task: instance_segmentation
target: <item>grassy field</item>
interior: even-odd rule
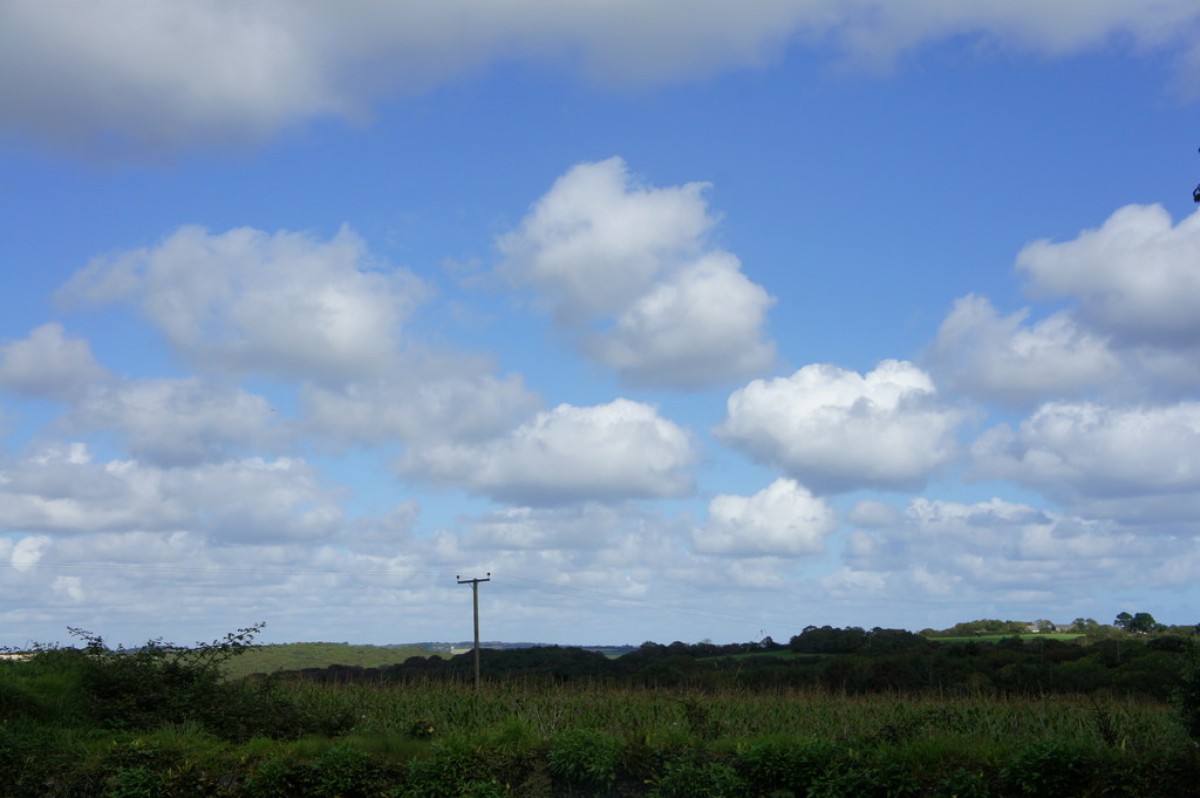
[[[143,732],[59,733],[64,756],[56,772],[73,773],[69,792],[35,791],[30,795],[392,796],[396,798],[475,797],[651,796],[655,798],[927,796],[933,798],[1124,795],[1151,798],[1191,798],[1200,774],[1200,756],[1167,706],[1141,701],[1060,698],[1024,699],[855,696],[815,691],[701,693],[587,686],[492,684],[477,692],[468,685],[381,686],[288,684],[282,687],[308,717],[345,718],[347,726],[336,734],[311,734],[285,741],[260,737],[225,744],[203,729],[173,725]]]
[[[480,690],[453,680],[396,683],[320,684],[291,676],[235,679],[218,670],[222,646],[207,651],[143,650],[127,652],[50,651],[28,660],[0,663],[0,768],[5,796],[203,797],[384,796],[391,798],[596,796],[818,798],[898,796],[929,798],[1081,797],[1107,795],[1192,798],[1200,779],[1200,754],[1175,708],[1162,702],[1109,695],[1017,696],[981,691],[970,694],[856,694],[818,689],[640,688],[584,679],[556,683],[539,679],[485,682]]]
[[[1186,747],[1190,742],[1166,705],[1141,700],[1071,696],[1024,698],[981,695],[970,697],[848,695],[820,690],[751,691],[734,689],[701,693],[685,690],[636,689],[598,685],[492,684],[477,693],[468,684],[442,683],[415,688],[363,685],[290,685],[296,699],[317,712],[348,711],[355,717],[355,733],[405,735],[416,725],[427,722],[439,737],[492,736],[518,724],[535,738],[544,739],[581,727],[618,736],[655,740],[724,739],[734,743],[764,736],[782,735],[862,743],[953,739],[987,747],[1023,745],[1053,738],[1083,745],[1101,745],[1111,742],[1128,749],[1148,750]]]
[[[353,645],[342,643],[313,642],[257,646],[226,662],[225,671],[232,678],[258,673],[271,673],[287,670],[298,670],[306,668],[323,668],[333,665],[372,667],[383,667],[403,662],[412,656],[427,657],[432,652],[416,646],[396,647],[385,646]]]

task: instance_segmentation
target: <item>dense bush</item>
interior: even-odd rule
[[[1200,648],[1193,645],[1187,650],[1178,690],[1175,696],[1175,703],[1180,720],[1192,738],[1200,744]]]
[[[619,769],[621,745],[618,739],[606,733],[588,729],[578,729],[561,734],[551,741],[547,757],[547,765],[549,773],[564,784],[581,784],[604,788],[610,787],[616,783]]]
[[[841,755],[840,749],[833,741],[820,739],[800,740],[784,737],[775,737],[755,742],[745,747],[738,759],[739,770],[749,789],[757,794],[790,793],[802,795],[810,784],[828,769],[829,765]]]
[[[272,679],[228,681],[222,668],[229,659],[250,648],[261,624],[227,634],[223,639],[188,649],[154,639],[139,647],[109,649],[99,635],[72,628],[71,633],[84,642],[83,648],[37,648],[28,660],[8,664],[0,684],[0,716],[2,720],[52,724],[59,728],[85,728],[119,731],[148,730],[193,723],[216,737],[240,741],[257,736],[292,738],[311,733],[333,734],[352,726],[352,717],[344,712],[320,713],[301,707]]]

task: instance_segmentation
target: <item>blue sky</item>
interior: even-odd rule
[[[752,2],[412,2],[184,4],[0,0],[0,645],[62,639],[72,625],[130,644],[159,635],[186,643],[266,620],[266,639],[378,643],[470,637],[470,595],[454,578],[493,574],[481,591],[485,638],[566,643],[784,639],[811,624],[937,628],[978,617],[1063,621],[1147,610],[1166,623],[1195,623],[1200,571],[1200,221],[1189,194],[1200,174],[1200,12],[1193,3],[1003,2],[756,0]]]

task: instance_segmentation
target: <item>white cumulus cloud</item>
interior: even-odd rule
[[[1090,606],[1114,587],[1131,587],[1143,583],[1148,572],[1159,573],[1163,560],[1192,552],[1191,539],[1168,536],[1139,535],[1117,523],[1044,510],[997,498],[970,504],[917,497],[911,501],[906,511],[887,525],[870,525],[855,534],[847,551],[847,574],[876,575],[881,579],[874,588],[882,595],[925,596],[940,602],[956,602],[967,608],[984,602],[1037,607],[1052,599],[1062,606]],[[1176,573],[1175,584],[1195,577],[1194,562],[1186,576]]]
[[[186,531],[220,540],[310,540],[336,537],[343,524],[342,512],[331,490],[321,484],[317,471],[303,460],[250,458],[165,468],[130,460],[94,461],[85,445],[47,450],[37,457],[0,464],[0,530],[20,530],[72,535],[112,531]]]
[[[88,392],[73,408],[70,419],[75,428],[91,430],[110,430],[119,435],[126,449],[135,459],[167,465],[177,465],[225,459],[231,451],[270,444],[278,436],[272,431],[276,416],[265,398],[231,386],[215,384],[194,377],[147,379],[116,382]]]
[[[645,521],[625,505],[586,504],[546,508],[520,507],[504,507],[470,520],[463,542],[465,546],[475,550],[525,551],[574,550],[596,551],[612,543],[612,537],[621,530],[639,526]]]
[[[808,365],[788,377],[753,381],[728,397],[726,418],[715,431],[720,439],[759,462],[780,468],[805,485],[820,492],[838,492],[867,487],[896,489],[920,486],[933,470],[950,461],[958,453],[953,434],[964,419],[961,411],[939,404],[930,376],[909,362],[888,360],[865,375],[824,364]]]
[[[603,405],[580,407],[564,404],[537,416],[501,438],[477,444],[440,444],[409,449],[398,464],[402,473],[439,484],[456,485],[500,500],[534,506],[585,500],[607,501],[634,498],[659,498],[685,495],[693,488],[689,469],[696,456],[693,442],[687,431],[659,415],[653,406],[621,399]]]
[[[380,376],[354,380],[339,385],[307,384],[301,388],[302,425],[309,430],[342,441],[372,445],[393,440],[427,444],[432,441],[475,441],[494,437],[516,425],[539,407],[540,401],[517,374],[499,376],[490,373],[491,364],[480,358],[444,354],[423,358],[407,355]]]
[[[23,537],[12,546],[9,556],[10,565],[19,570],[27,570],[37,565],[52,542],[51,538],[43,535]]]
[[[1082,514],[1128,520],[1165,521],[1195,518],[1200,502],[1200,403],[1188,401],[1160,407],[1113,407],[1092,403],[1051,403],[1041,406],[1015,430],[1003,425],[987,431],[972,447],[975,472],[981,477],[1009,479],[1065,503]]]
[[[615,156],[604,161],[574,165],[535,204],[518,229],[501,237],[496,244],[507,259],[504,271],[513,279],[537,288],[564,324],[585,324],[592,318],[614,314],[629,306],[654,285],[655,281],[701,252],[704,236],[716,221],[709,215],[703,193],[708,184],[692,183],[677,187],[657,188],[636,184],[622,159]]]
[[[286,231],[273,234],[244,227],[216,235],[196,226],[181,227],[158,245],[94,259],[59,291],[60,300],[68,304],[99,305],[120,301],[134,303],[179,352],[202,367],[228,372],[256,371],[287,377],[339,380],[378,372],[394,359],[402,322],[425,293],[419,280],[405,271],[377,269],[362,240],[345,227],[328,242]]]
[[[1075,396],[1120,376],[1123,369],[1119,358],[1109,347],[1105,338],[1080,327],[1069,314],[1059,313],[1032,324],[1027,324],[1028,310],[1001,317],[986,298],[970,295],[957,300],[952,311],[940,326],[937,337],[928,354],[931,369],[945,388],[982,400],[1012,405],[1036,404],[1047,399]]]
[[[0,345],[0,390],[8,390],[32,397],[68,399],[78,395],[89,387],[108,378],[108,372],[95,361],[87,340],[69,337],[60,323],[49,323],[32,330],[27,338]]]
[[[766,310],[775,302],[764,289],[748,280],[740,271],[736,258],[726,253],[714,253],[697,261],[689,268],[655,287],[618,315],[614,328],[587,338],[583,347],[598,361],[620,373],[632,384],[698,388],[727,379],[761,372],[775,360],[775,346],[761,339]]]
[[[1073,240],[1064,242],[1037,241],[1025,247],[1018,256],[1016,267],[1030,277],[1030,290],[1036,297],[1066,297],[1078,300],[1080,316],[1099,331],[1125,343],[1150,343],[1168,347],[1200,344],[1200,273],[1195,266],[1200,260],[1200,210],[1173,226],[1169,213],[1160,206],[1129,206],[1118,210],[1097,229],[1084,231]]]
[[[732,254],[711,247],[705,239],[715,220],[707,209],[701,182],[666,188],[645,187],[634,181],[620,157],[576,166],[563,175],[536,204],[517,229],[499,238],[498,246],[505,259],[501,272],[517,284],[531,286],[554,315],[558,324],[578,338],[583,353],[620,374],[628,382],[640,385],[696,389],[763,372],[774,361],[774,345],[764,339],[765,314],[775,300],[742,273],[740,261]]]
[[[919,0],[899,4],[885,0],[747,0],[736,4],[715,0],[613,0],[601,3],[564,3],[553,0],[441,0],[358,0],[354,2],[269,0],[165,2],[142,0],[8,0],[0,5],[0,120],[6,129],[58,145],[99,147],[115,139],[167,149],[183,145],[265,137],[296,121],[325,116],[363,118],[373,101],[385,95],[412,95],[498,61],[538,61],[606,84],[641,85],[706,76],[723,69],[766,66],[798,43],[832,44],[851,63],[886,70],[901,54],[928,43],[950,39],[985,40],[1000,48],[1058,56],[1124,43],[1141,52],[1178,52],[1183,86],[1196,88],[1198,10],[1192,0],[1160,0],[1146,5],[1115,0],[983,0],[971,3]]]
[[[796,556],[822,552],[826,536],[836,527],[836,514],[830,505],[793,480],[780,478],[754,496],[719,495],[710,502],[708,519],[704,525],[693,530],[693,541],[697,551],[715,554]]]

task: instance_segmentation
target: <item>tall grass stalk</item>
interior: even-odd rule
[[[1143,700],[1070,696],[1032,698],[983,695],[968,697],[851,695],[814,689],[765,692],[734,689],[703,693],[681,690],[614,687],[602,684],[555,686],[487,683],[478,694],[467,684],[434,682],[414,685],[313,685],[298,683],[292,688],[296,699],[320,712],[338,709],[354,714],[357,730],[388,734],[406,734],[415,721],[428,722],[437,736],[492,734],[517,719],[542,740],[571,729],[588,728],[616,735],[657,738],[698,734],[703,723],[711,735],[735,739],[782,735],[830,740],[881,742],[957,737],[988,743],[1025,744],[1052,738],[1088,745],[1119,745],[1145,750],[1186,745],[1186,734],[1166,706]]]

